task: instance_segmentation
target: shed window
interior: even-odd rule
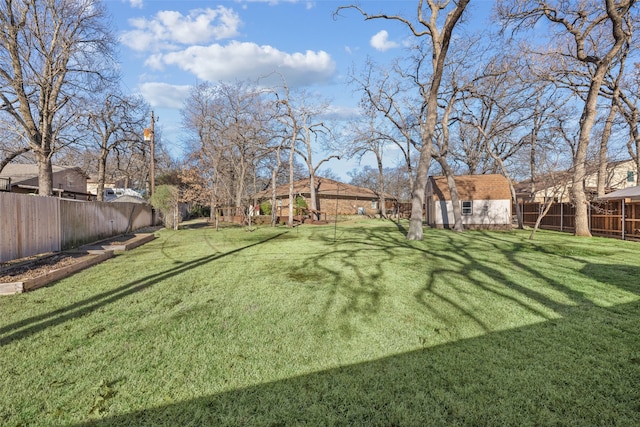
[[[377,202],[376,200],[372,200],[371,203],[371,209],[377,209]]]
[[[473,202],[471,201],[462,201],[462,215],[472,215],[473,213]]]
[[[634,181],[634,171],[628,171],[627,174],[627,182],[633,183]]]

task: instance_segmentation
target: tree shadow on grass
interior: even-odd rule
[[[337,244],[326,235],[323,240],[334,249],[315,255],[311,254],[296,274],[303,278],[306,271],[316,271],[308,277],[330,277],[328,297],[323,301],[323,320],[328,325],[337,321],[348,336],[352,334],[353,319],[378,315],[389,288],[389,270],[398,268],[397,259],[404,257],[413,260],[414,264],[407,266],[415,271],[410,283],[397,283],[399,287],[420,285],[414,297],[437,321],[438,330],[464,320],[466,329],[484,333],[506,326],[495,322],[497,317],[493,311],[506,309],[519,312],[528,319],[510,326],[520,326],[526,323],[554,319],[565,314],[576,307],[588,307],[608,302],[625,303],[634,300],[614,278],[623,273],[625,268],[597,275],[590,266],[574,273],[602,283],[614,284],[621,290],[614,297],[604,296],[606,289],[593,282],[584,288],[568,282],[550,265],[546,268],[530,263],[526,255],[532,251],[548,254],[550,264],[557,257],[568,258],[563,254],[549,252],[543,246],[506,237],[497,232],[452,233],[448,231],[438,230],[426,234],[423,242],[406,241],[402,227],[396,232],[387,225],[377,227],[365,227],[341,233],[342,237]],[[630,266],[629,276],[640,277],[640,271]],[[371,256],[377,260],[376,264],[358,261]],[[576,264],[584,264],[584,260],[575,258]],[[628,284],[629,292],[639,291]],[[495,257],[487,256],[495,251]],[[319,232],[316,239],[323,238]]]
[[[300,425],[433,426],[454,425],[638,425],[640,421],[640,368],[639,339],[636,328],[640,315],[640,301],[611,308],[592,307],[564,318],[383,358],[197,398],[185,401],[87,421],[77,426],[148,425],[160,426],[191,425],[233,426]]]
[[[10,344],[14,341],[22,339],[44,330],[84,316],[98,309],[128,296],[144,290],[172,277],[177,276],[187,271],[240,252],[249,248],[263,244],[279,237],[287,232],[285,231],[262,240],[227,252],[216,253],[187,262],[182,262],[171,268],[133,281],[108,291],[97,294],[83,300],[45,314],[35,316],[4,326],[0,328],[0,347]]]
[[[640,296],[640,265],[607,264],[589,263],[584,266],[579,272],[600,282],[609,284]]]

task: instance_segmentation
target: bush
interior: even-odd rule
[[[263,215],[270,215],[272,211],[271,201],[266,201],[260,204],[260,213]]]
[[[189,217],[192,218],[200,218],[204,217],[205,218],[210,217],[210,214],[211,210],[209,206],[194,205],[191,209],[189,213]]]
[[[178,187],[171,185],[161,185],[156,187],[155,191],[149,200],[153,207],[160,212],[166,228],[170,228],[177,229],[180,219],[180,215],[178,211],[179,193]]]

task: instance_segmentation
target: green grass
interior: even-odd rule
[[[406,241],[401,226],[374,219],[334,226],[266,227],[255,230],[196,228],[159,232],[156,240],[40,290],[0,299],[0,426],[104,425],[332,425],[395,426],[490,425],[537,426],[544,425],[640,425],[640,244],[609,239],[586,239],[541,230],[531,242],[527,232],[455,232],[426,229],[422,242]]]

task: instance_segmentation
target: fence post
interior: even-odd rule
[[[591,202],[589,202],[588,207],[588,214],[589,228],[589,232],[591,232],[592,228],[592,221],[591,206]]]
[[[622,199],[622,219],[621,217],[622,225],[622,240],[625,240],[625,230],[626,226],[625,215],[625,199]]]
[[[560,219],[560,230],[562,233],[563,229],[564,211],[564,202],[561,202],[560,205],[561,212]]]

